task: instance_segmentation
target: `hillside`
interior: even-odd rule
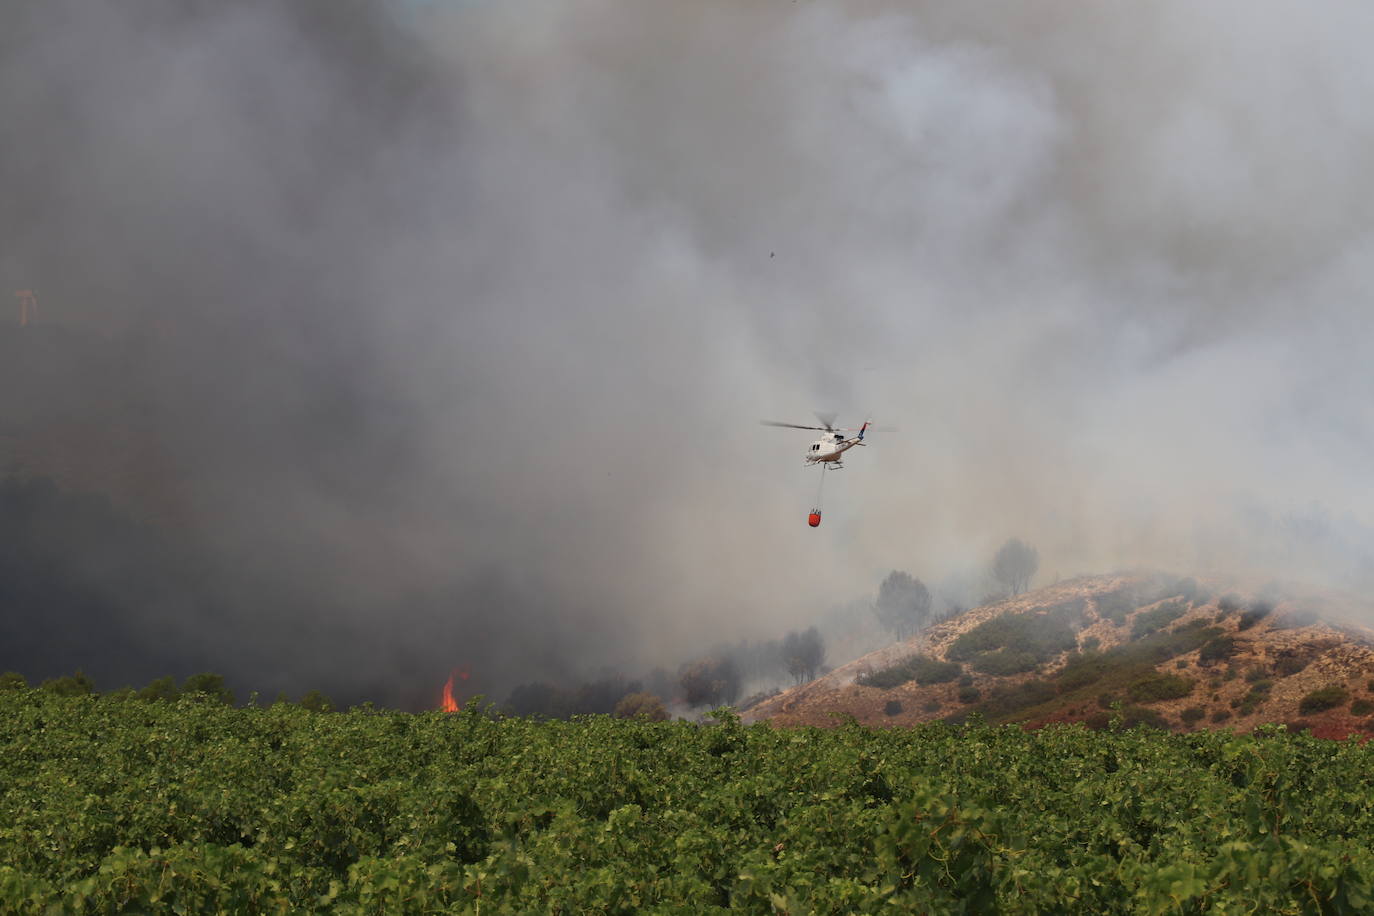
[[[1154,572],[1078,578],[969,611],[904,641],[866,655],[810,683],[783,692],[745,711],[745,720],[787,725],[832,725],[849,717],[871,726],[905,726],[938,719],[962,720],[975,713],[990,722],[1014,722],[1033,727],[1056,721],[1083,722],[1093,727],[1144,722],[1179,732],[1222,727],[1247,732],[1264,723],[1283,723],[1325,737],[1374,734],[1374,633],[1353,621],[1374,619],[1374,604],[1345,595],[1254,586],[1219,577],[1179,579]]]

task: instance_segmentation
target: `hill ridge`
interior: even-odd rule
[[[1269,585],[1259,587],[1222,575],[1179,577],[1145,569],[1071,579],[975,608],[838,667],[813,681],[786,690],[744,711],[745,720],[787,725],[832,725],[849,718],[874,726],[903,726],[940,719],[959,721],[975,712],[994,722],[1014,722],[1033,727],[1055,722],[1083,722],[1092,727],[1143,722],[1181,732],[1216,726],[1248,731],[1273,721],[1328,737],[1374,734],[1374,632],[1353,619],[1374,617],[1374,602],[1333,592]]]

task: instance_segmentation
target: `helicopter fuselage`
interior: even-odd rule
[[[805,454],[805,460],[809,463],[838,463],[845,451],[861,443],[861,439],[857,437],[848,440],[839,434],[827,434],[813,443]]]

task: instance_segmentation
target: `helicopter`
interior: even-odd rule
[[[825,468],[839,469],[843,467],[842,460],[844,453],[853,447],[865,445],[864,436],[870,425],[870,421],[866,420],[860,428],[843,428],[834,426],[834,416],[817,415],[823,426],[811,426],[770,421],[759,421],[764,425],[779,427],[820,431],[825,434],[811,444],[804,456],[805,462],[809,465],[819,465]],[[854,432],[858,434],[851,437],[844,436],[848,432]]]

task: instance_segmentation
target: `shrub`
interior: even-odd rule
[[[1101,640],[1095,636],[1090,636],[1083,639],[1080,650],[1086,653],[1095,652],[1101,647]]]
[[[1218,709],[1211,714],[1211,721],[1214,723],[1221,723],[1231,719],[1231,713],[1223,709]]]
[[[334,708],[332,703],[324,693],[316,689],[312,689],[303,695],[299,701],[299,705],[304,708],[315,712],[331,712]]]
[[[1139,606],[1139,598],[1134,588],[1128,586],[1113,592],[1097,595],[1096,600],[1097,611],[1099,615],[1117,624],[1121,624],[1129,614]]]
[[[1199,662],[1205,665],[1231,657],[1236,653],[1238,648],[1236,639],[1228,636],[1216,636],[1204,644],[1200,649]]]
[[[922,708],[924,712],[929,713],[937,712],[943,707],[939,700],[932,699],[924,704]]]
[[[1114,665],[1114,660],[1109,656],[1097,652],[1071,656],[1059,674],[1058,681],[1061,691],[1067,692],[1088,685],[1102,678]]]
[[[953,661],[969,660],[980,654],[1006,648],[1029,653],[1039,661],[1047,660],[1055,654],[1075,648],[1077,641],[1073,630],[1059,615],[1043,614],[1022,614],[1008,612],[986,621],[955,639],[946,652],[946,657]]]
[[[1178,670],[1184,670],[1188,668],[1190,663],[1185,659],[1178,659],[1175,664],[1175,668]]]
[[[1299,711],[1301,715],[1305,715],[1330,709],[1343,704],[1348,698],[1348,693],[1343,686],[1336,684],[1315,690],[1303,697],[1299,704]]]
[[[966,686],[959,689],[957,695],[959,702],[966,704],[970,704],[978,702],[981,698],[981,693],[978,688],[971,686]]]
[[[27,689],[27,682],[23,675],[16,672],[11,671],[0,674],[0,690],[20,690]]]
[[[986,703],[989,711],[995,714],[1008,714],[1017,710],[1041,704],[1055,697],[1057,692],[1051,683],[1041,680],[1029,680],[1020,684],[1007,686],[994,691]]]
[[[951,682],[962,676],[962,666],[956,662],[949,662],[921,655],[917,655],[908,660],[908,666],[913,673],[914,679],[919,685],[930,685]]]
[[[958,679],[958,686],[963,687],[973,686],[974,682],[974,678],[970,675],[965,674]]]
[[[887,701],[884,707],[884,713],[889,716],[900,715],[903,711],[903,704],[898,700],[893,699]]]
[[[175,700],[181,695],[173,677],[169,675],[154,680],[136,693],[137,698],[145,700]]]
[[[1241,614],[1238,623],[1238,629],[1243,631],[1252,627],[1273,612],[1273,605],[1264,601],[1257,601],[1251,605],[1250,609]]]
[[[616,704],[612,713],[616,718],[629,719],[642,719],[650,721],[665,721],[670,717],[660,697],[646,692],[635,692],[624,695]]]
[[[1350,710],[1352,715],[1361,716],[1367,715],[1374,712],[1374,703],[1367,699],[1359,698],[1351,702]]]
[[[891,689],[911,681],[911,675],[904,664],[900,663],[890,667],[864,673],[857,676],[856,683],[862,686],[884,689]]]
[[[234,693],[225,685],[223,676],[207,672],[186,677],[181,689],[182,695],[202,695],[219,701],[227,705],[232,705],[234,701]]]
[[[1186,724],[1190,725],[1204,718],[1206,714],[1205,710],[1201,707],[1197,706],[1192,706],[1183,710],[1180,715],[1181,720]]]
[[[1195,683],[1190,679],[1169,674],[1157,673],[1138,680],[1128,686],[1127,691],[1129,697],[1138,703],[1149,703],[1181,698],[1192,692]]]
[[[1124,707],[1121,711],[1123,729],[1144,726],[1164,730],[1168,730],[1168,720],[1157,711],[1145,707],[1132,705]]]
[[[1027,651],[1008,648],[1003,648],[993,651],[982,653],[974,658],[971,665],[975,670],[983,673],[1002,676],[1018,674],[1033,670],[1038,666],[1037,655]]]
[[[91,694],[95,693],[94,684],[91,679],[86,676],[82,670],[78,669],[74,675],[45,680],[40,686],[42,690],[62,696],[74,696]]]
[[[1245,716],[1251,715],[1263,702],[1267,695],[1263,693],[1256,693],[1252,691],[1239,701],[1236,707],[1239,714]]]
[[[962,672],[961,666],[955,662],[947,662],[922,655],[914,655],[891,666],[861,675],[856,680],[860,685],[887,689],[896,687],[913,680],[922,685],[944,683],[955,680]]]
[[[1137,639],[1155,632],[1175,621],[1185,613],[1187,608],[1183,602],[1171,601],[1160,605],[1152,610],[1138,612],[1132,623],[1131,638]]]

